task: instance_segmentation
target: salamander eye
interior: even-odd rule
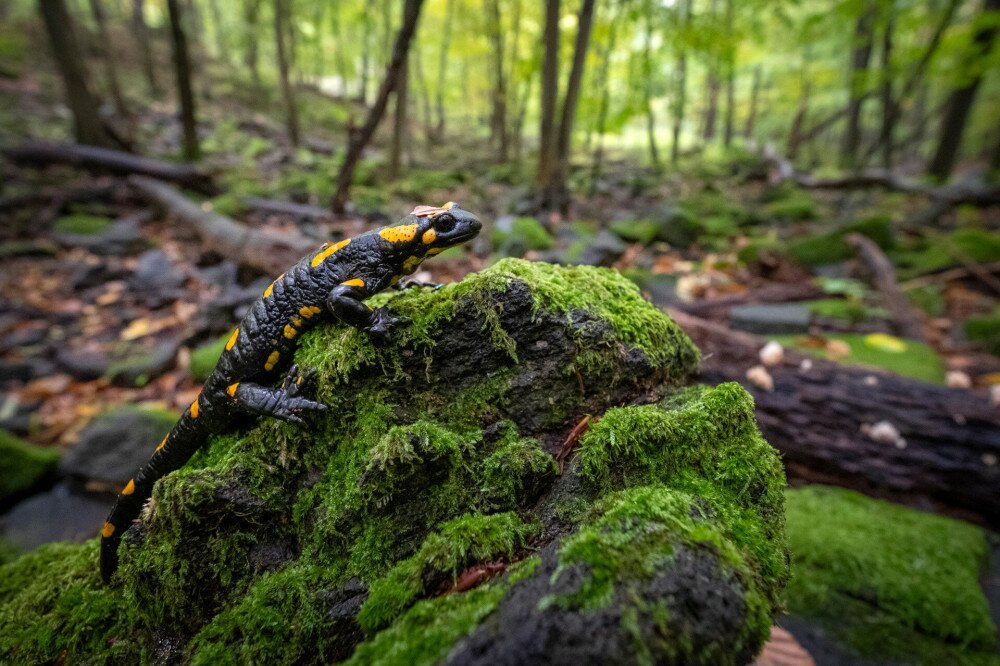
[[[434,226],[436,230],[443,232],[447,232],[452,230],[456,223],[454,216],[444,213],[434,218]]]

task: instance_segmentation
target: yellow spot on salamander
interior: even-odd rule
[[[299,314],[308,319],[322,311],[320,307],[316,306],[305,306],[299,309]]]
[[[232,384],[227,387],[227,394],[232,397],[235,397],[235,394],[239,386],[239,382],[237,382]]]
[[[405,260],[403,264],[403,269],[404,273],[409,274],[413,273],[420,265],[422,261],[422,258],[417,256],[411,256]]]
[[[269,356],[264,366],[266,371],[271,371],[275,367],[278,362],[280,358],[280,353],[277,351],[273,351]]]
[[[190,409],[190,413],[192,418],[198,418],[199,408],[198,399],[196,398],[191,404]]]
[[[457,206],[457,205],[454,201],[449,201],[440,207],[447,210],[449,210],[452,208]]]
[[[418,225],[412,224],[384,228],[378,233],[382,238],[392,243],[407,242],[413,241],[416,236]]]
[[[342,282],[341,284],[346,286],[365,287],[365,281],[360,278],[355,278]]]
[[[311,267],[317,267],[330,256],[341,249],[347,246],[352,240],[348,238],[323,248],[315,255],[311,261]]]
[[[135,490],[135,485],[134,480],[130,480],[121,493],[123,496],[127,496],[133,494]]]
[[[393,275],[390,280],[390,286],[394,286],[398,284],[402,276],[398,275]]]
[[[427,229],[422,236],[422,240],[423,244],[428,245],[432,244],[436,239],[436,231],[433,229]]]
[[[292,317],[291,321],[292,325],[296,327],[300,327],[302,325],[303,321],[300,317]]]
[[[448,248],[439,247],[435,247],[437,248],[431,248],[427,250],[427,255],[430,256],[434,256],[441,253],[442,252]]]
[[[105,538],[110,538],[114,534],[115,530],[115,526],[109,522],[105,522],[101,531],[102,536]]]
[[[226,351],[230,351],[234,347],[237,342],[239,334],[239,328],[235,328],[225,347]]]
[[[159,451],[164,448],[167,442],[169,435],[166,435],[161,442],[157,447],[154,452],[154,453]]]
[[[298,330],[294,326],[290,325],[285,325],[283,332],[284,337],[289,339],[293,339],[298,335]]]
[[[272,294],[274,287],[277,283],[279,281],[284,278],[284,273],[277,278],[267,287],[263,293],[263,298],[268,298]]]

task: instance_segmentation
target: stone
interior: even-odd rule
[[[30,550],[47,543],[65,541],[80,543],[93,538],[114,501],[111,495],[99,496],[74,490],[67,482],[58,484],[50,490],[23,500],[0,518],[0,538],[22,550]]]
[[[730,324],[732,328],[760,335],[804,333],[808,331],[811,320],[811,314],[807,306],[795,303],[782,303],[778,304],[758,304],[737,306],[730,309],[729,314]]]

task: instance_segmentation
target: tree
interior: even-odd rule
[[[545,20],[542,41],[544,51],[543,58],[540,95],[541,99],[539,143],[538,180],[541,191],[547,193],[551,185],[557,145],[556,132],[556,122],[558,91],[558,62],[559,38],[560,0],[545,0]]]
[[[132,32],[139,49],[143,65],[143,69],[151,97],[157,98],[160,94],[160,89],[158,84],[152,50],[151,41],[144,13],[145,0],[133,0],[132,7]]]
[[[446,80],[448,56],[451,39],[455,8],[455,0],[446,0],[445,19],[443,30],[439,44],[439,54],[435,103],[437,115],[437,120],[434,132],[435,141],[442,141],[445,131],[445,117],[444,94],[446,87]]]
[[[708,55],[710,59],[706,83],[706,95],[707,101],[705,113],[702,137],[705,142],[710,142],[715,138],[718,110],[718,100],[721,87],[721,82],[719,76],[719,57],[713,52]],[[716,20],[718,0],[711,0],[709,13],[712,19]]]
[[[260,88],[259,55],[257,43],[257,31],[262,0],[242,0],[242,7],[244,24],[243,59],[245,65],[250,72],[252,85],[255,91]]]
[[[928,169],[930,174],[940,180],[946,180],[950,175],[957,157],[969,114],[982,80],[985,56],[990,53],[997,31],[997,17],[990,15],[1000,11],[1000,0],[985,0],[973,38],[973,44],[965,55],[964,64],[966,83],[952,92],[948,100],[946,111],[940,127],[937,148]]]
[[[841,153],[842,166],[853,169],[857,164],[857,153],[861,138],[861,114],[863,103],[867,95],[867,72],[873,44],[875,18],[877,14],[877,5],[871,0],[864,0],[864,5],[856,21],[852,44],[848,82],[849,100],[847,110],[847,126],[844,136]]]
[[[177,0],[167,0],[170,22],[173,53],[173,61],[180,105],[183,131],[183,155],[185,159],[196,160],[200,158],[201,151],[197,133],[195,101],[191,81],[191,68],[187,40],[183,24],[183,15]]]
[[[393,181],[398,178],[401,172],[401,165],[403,152],[406,141],[407,126],[409,63],[409,52],[404,58],[394,89],[395,102],[393,134],[390,153],[389,170],[388,178]]]
[[[735,9],[734,0],[726,0],[725,11],[725,34],[727,35],[726,52],[726,111],[724,121],[724,133],[723,142],[726,149],[730,146],[734,135],[735,119],[735,81],[736,59],[735,45],[729,41],[734,33],[735,25]]]
[[[598,182],[600,178],[603,159],[604,137],[610,104],[610,86],[611,56],[615,49],[620,16],[617,12],[610,19],[608,36],[601,55],[601,68],[597,77],[601,90],[595,130],[597,144],[592,159],[592,167],[590,181],[590,193],[594,194]]]
[[[752,82],[750,102],[744,133],[744,137],[748,140],[752,139],[758,111],[758,102],[762,81],[762,66],[758,64],[754,69],[753,81]]]
[[[487,24],[487,30],[492,49],[492,63],[493,83],[491,127],[491,139],[497,146],[499,163],[507,162],[509,155],[509,144],[507,110],[507,84],[505,66],[505,52],[504,35],[501,17],[500,0],[486,0]]]
[[[676,165],[680,151],[680,136],[686,109],[687,83],[687,51],[686,44],[679,44],[675,74],[676,78],[676,89],[674,94],[672,140],[671,149],[671,162]],[[692,0],[681,0],[677,9],[678,14],[677,24],[682,32],[689,26],[692,6]]]
[[[274,7],[274,19],[275,39],[281,91],[286,113],[286,125],[289,139],[293,146],[299,146],[300,138],[298,116],[294,90],[289,78],[289,62],[285,38],[286,32],[289,28],[289,13],[288,0],[275,0]]]
[[[643,56],[642,60],[643,68],[642,82],[643,80],[644,108],[646,120],[647,142],[652,168],[659,173],[661,167],[656,137],[656,120],[653,105],[653,87],[654,77],[652,47],[654,23],[654,5],[652,0],[645,0],[644,5],[644,14],[645,18],[644,27]]]
[[[394,89],[405,62],[408,51],[419,20],[423,0],[405,0],[403,11],[403,20],[398,32],[392,52],[392,56],[374,103],[369,111],[365,124],[349,138],[348,147],[345,157],[337,178],[337,188],[331,206],[334,212],[343,212],[347,203],[351,184],[358,160],[374,133],[386,110],[389,96]]]
[[[67,104],[73,116],[76,140],[81,143],[100,146],[113,147],[115,143],[100,120],[98,100],[89,88],[89,77],[85,63],[84,56],[74,31],[73,24],[64,0],[39,0],[39,8],[47,33],[51,49],[64,84]]]
[[[109,90],[117,112],[123,116],[128,115],[128,110],[119,82],[113,49],[114,42],[111,38],[108,30],[106,16],[101,0],[89,0],[90,8],[98,30],[98,35],[100,39],[104,58]]]

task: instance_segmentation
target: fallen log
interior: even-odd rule
[[[926,342],[922,321],[918,313],[898,286],[893,265],[886,255],[874,241],[860,234],[853,233],[846,236],[846,241],[857,253],[872,274],[874,286],[880,295],[883,303],[890,313],[897,333],[904,337]]]
[[[86,145],[37,141],[3,149],[3,155],[15,164],[28,165],[64,164],[84,169],[126,175],[136,174],[174,183],[207,194],[214,194],[216,190],[210,175],[190,164],[175,163],[134,155],[126,152]]]
[[[769,369],[774,385],[771,392],[747,382],[745,370],[760,363],[758,353],[766,339],[732,330],[672,309],[669,313],[703,351],[702,377],[706,382],[738,381],[755,395],[757,419],[768,441],[782,452],[789,478],[798,482],[835,484],[923,508],[950,514],[997,529],[1000,523],[1000,413],[984,392],[933,385],[876,370],[846,366],[820,359],[806,357],[786,351],[783,362]],[[870,426],[882,422],[889,422],[900,436],[894,442],[876,441]]]
[[[721,316],[731,308],[736,306],[761,303],[782,303],[809,300],[823,297],[825,293],[822,289],[810,282],[801,282],[789,284],[773,284],[750,290],[744,293],[728,295],[676,304],[676,307],[691,315],[710,319]]]
[[[242,202],[251,209],[265,213],[287,216],[300,220],[317,221],[330,221],[334,218],[332,212],[328,209],[307,204],[256,197],[245,197]]]
[[[141,176],[131,176],[128,182],[139,196],[163,209],[166,213],[195,232],[200,238],[205,248],[212,251],[241,265],[255,269],[269,275],[277,275],[300,259],[303,255],[316,248],[316,242],[301,236],[248,227],[228,217],[206,210],[167,183]]]

